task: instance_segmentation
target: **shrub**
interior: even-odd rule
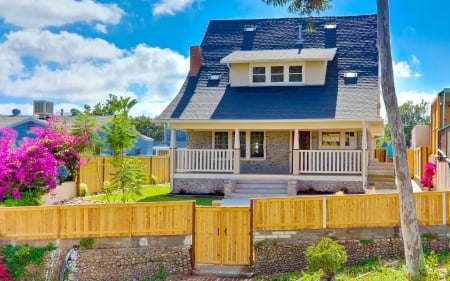
[[[324,237],[318,244],[312,245],[307,248],[306,256],[309,267],[310,270],[315,271],[321,270],[323,272],[323,276],[328,280],[333,280],[335,272],[340,269],[347,260],[348,257],[344,247],[328,237]]]
[[[84,238],[82,239],[81,239],[79,243],[80,247],[85,248],[91,248],[94,243],[94,239],[92,238]]]

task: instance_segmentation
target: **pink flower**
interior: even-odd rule
[[[17,200],[20,199],[21,195],[19,190],[18,188],[14,188],[13,192],[12,194],[13,198]]]

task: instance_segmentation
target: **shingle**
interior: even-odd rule
[[[177,95],[158,118],[162,120],[180,119],[185,120],[223,120],[232,119],[236,120],[293,119],[348,119],[377,118],[379,103],[378,74],[378,51],[376,46],[377,32],[377,19],[375,15],[313,18],[314,31],[302,33],[302,46],[298,41],[298,25],[305,27],[311,22],[311,18],[293,18],[238,20],[211,20],[201,44],[203,59],[203,63],[198,76],[188,77]],[[219,62],[234,52],[241,55],[243,51],[274,50],[280,54],[280,50],[299,49],[337,49],[333,60],[328,62],[325,86],[291,86],[243,87],[230,87],[228,83],[229,75],[227,66]],[[351,83],[345,80],[343,75],[348,72],[358,72],[356,80]],[[207,82],[210,74],[221,74],[221,79],[213,86]],[[256,30],[252,32],[243,31],[245,26],[257,26]],[[337,29],[324,29],[325,24],[335,24]]]

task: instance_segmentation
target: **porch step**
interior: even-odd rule
[[[239,198],[246,198],[269,197],[287,197],[287,181],[278,181],[250,180],[248,181],[237,181],[235,189],[231,197],[232,199]]]
[[[376,159],[370,159],[368,167],[367,179],[369,186],[375,186],[375,189],[396,189],[395,178],[395,173],[394,164],[391,162],[380,162]]]

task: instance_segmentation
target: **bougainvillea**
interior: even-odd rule
[[[45,128],[33,128],[32,132],[37,138],[23,138],[18,146],[15,145],[17,136],[16,132],[9,128],[0,129],[0,174],[0,202],[10,198],[17,199],[21,198],[21,193],[27,191],[52,192],[55,188],[58,180],[62,180],[63,172],[74,177],[76,169],[78,168],[80,155],[77,151],[81,143],[85,142],[77,137],[70,135],[67,126],[57,122],[58,121],[52,117]],[[63,165],[66,169],[61,168]]]
[[[421,179],[421,183],[423,184],[426,189],[431,188],[433,187],[433,183],[432,181],[435,174],[436,165],[432,162],[428,162],[425,166],[424,171],[424,173]]]
[[[5,281],[10,281],[11,279],[9,277],[8,273],[4,264],[1,259],[0,257],[0,280]]]

